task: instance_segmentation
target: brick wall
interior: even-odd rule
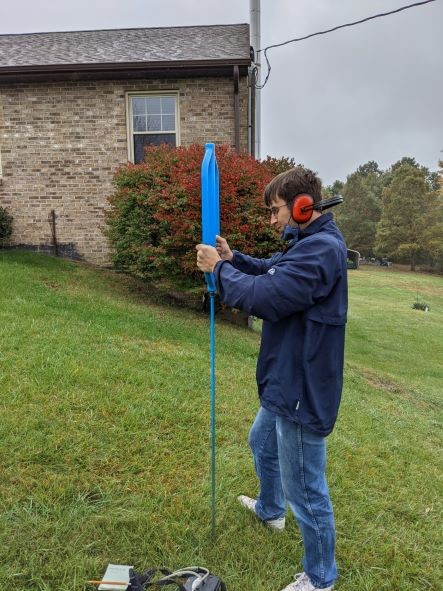
[[[110,254],[106,238],[103,233],[107,198],[111,193],[113,171],[128,160],[126,117],[126,92],[141,91],[179,91],[180,133],[181,144],[213,142],[234,145],[234,103],[232,79],[218,78],[201,79],[123,82],[117,81],[39,83],[0,86],[0,159],[3,177],[0,187],[0,205],[7,208],[14,217],[13,244],[51,251],[52,238],[49,217],[51,210],[55,210],[57,239],[62,254],[82,258],[98,265],[109,264]],[[240,87],[241,150],[247,150],[247,82],[243,77]]]

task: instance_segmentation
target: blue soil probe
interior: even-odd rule
[[[205,151],[201,169],[202,222],[202,243],[212,246],[216,246],[216,235],[220,233],[219,198],[219,175],[215,152],[215,145],[208,142],[205,146]],[[214,273],[204,273],[210,300],[210,352],[211,374],[211,524],[212,536],[215,537],[215,305],[216,285]]]

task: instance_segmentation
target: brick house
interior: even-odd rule
[[[248,71],[251,64],[249,25],[229,25],[4,35],[0,35],[0,206],[6,207],[14,217],[12,244],[52,252],[55,244],[52,212],[55,212],[55,236],[60,254],[100,264],[109,264],[109,248],[103,232],[107,198],[112,191],[112,174],[120,164],[141,161],[144,145],[166,142],[176,145],[207,142],[226,143],[246,151],[253,143],[253,127],[250,123],[253,100],[250,90]]]

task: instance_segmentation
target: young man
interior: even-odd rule
[[[347,310],[347,255],[345,242],[330,213],[323,213],[321,205],[321,180],[312,172],[300,166],[276,176],[265,189],[265,202],[270,211],[271,223],[288,241],[286,248],[269,259],[256,259],[231,249],[224,238],[218,236],[216,248],[200,244],[197,248],[197,265],[202,272],[215,272],[219,296],[227,305],[263,319],[262,338],[257,367],[257,382],[261,405],[248,438],[261,488],[256,500],[242,495],[238,500],[269,527],[279,530],[285,527],[285,507],[287,502],[294,514],[302,534],[304,546],[303,571],[282,591],[300,591],[331,590],[338,575],[335,560],[335,529],[333,512],[325,476],[326,454],[325,438],[333,429],[337,416],[342,387],[345,326]]]

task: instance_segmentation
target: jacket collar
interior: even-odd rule
[[[298,241],[300,230],[298,226],[293,227],[288,224],[284,228],[281,234],[281,239],[288,242],[294,240]]]
[[[321,230],[322,227],[332,219],[332,213],[327,213],[322,215],[311,223],[305,228],[302,230],[297,226],[293,227],[293,226],[288,225],[284,228],[281,236],[283,240],[289,242],[287,248],[294,243],[300,240]]]

